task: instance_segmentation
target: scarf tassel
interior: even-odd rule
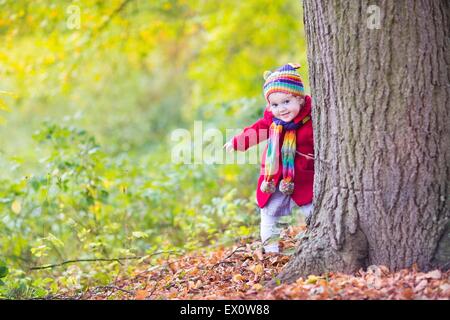
[[[293,193],[294,189],[294,183],[291,181],[287,179],[284,179],[280,181],[279,190],[284,194],[285,194],[289,195]]]
[[[275,185],[272,179],[268,181],[264,180],[265,181],[262,181],[260,188],[261,191],[265,193],[274,193],[275,191]]]

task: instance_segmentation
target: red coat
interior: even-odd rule
[[[295,169],[294,184],[294,191],[291,196],[297,205],[301,206],[312,202],[313,192],[314,166],[314,160],[296,153],[294,164]],[[272,112],[266,107],[263,118],[259,119],[251,126],[244,128],[243,132],[233,138],[233,145],[235,150],[241,151],[245,151],[250,147],[263,141],[268,139],[269,128],[272,122],[273,116]],[[311,119],[297,130],[296,142],[297,140],[297,152],[314,155],[313,142],[313,135],[312,120]],[[260,190],[260,186],[264,178],[265,161],[265,157],[267,150],[267,145],[262,154],[260,174],[257,186],[256,195],[258,205],[261,209],[266,205],[271,195],[270,193],[265,193]],[[294,118],[294,122],[298,123],[305,117],[311,114],[311,96],[305,96],[305,103],[298,115]],[[278,186],[279,179],[282,179],[282,173],[281,156],[277,172],[274,176],[274,183]],[[281,134],[279,146],[281,151],[282,142],[284,137],[285,131]],[[260,134],[255,135],[255,130]]]

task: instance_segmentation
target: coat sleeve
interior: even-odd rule
[[[267,139],[268,139],[269,130],[270,124],[271,126],[273,116],[267,107],[264,112],[264,117],[259,119],[253,124],[243,129],[243,131],[232,139],[233,143],[234,150],[245,151],[249,148]]]

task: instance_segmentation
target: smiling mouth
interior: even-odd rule
[[[288,114],[290,113],[286,113],[282,114],[279,115],[283,116],[290,115]]]

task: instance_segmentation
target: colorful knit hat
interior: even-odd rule
[[[304,96],[304,88],[303,83],[299,74],[296,69],[300,68],[300,64],[289,63],[281,67],[280,67],[273,72],[269,71],[265,71],[264,74],[265,83],[263,87],[264,95],[267,102],[269,95],[275,92],[282,92],[297,95]]]

